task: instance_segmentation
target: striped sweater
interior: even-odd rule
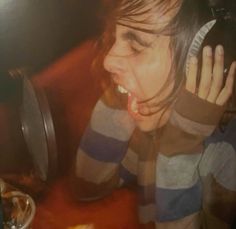
[[[139,204],[138,211],[140,223],[145,224],[152,222],[160,229],[200,228],[200,223],[203,228],[228,228],[227,222],[231,222],[236,212],[236,119],[231,122],[224,133],[218,131],[214,131],[225,108],[204,101],[187,91],[183,91],[175,105],[169,121],[162,129],[147,133],[142,132],[138,130],[125,108],[125,99],[113,89],[108,89],[97,103],[93,111],[90,122],[82,138],[77,152],[73,174],[73,183],[78,199],[85,201],[95,200],[103,197],[110,193],[114,188],[131,183],[136,185],[139,198]]]

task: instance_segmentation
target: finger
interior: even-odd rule
[[[194,56],[190,58],[189,68],[186,78],[186,90],[187,90],[192,93],[195,93],[196,91],[196,84],[197,76],[198,62],[197,58]]]
[[[213,69],[213,73],[212,82],[209,94],[207,97],[207,101],[212,102],[210,103],[215,103],[216,100],[222,88],[223,79],[224,73],[224,50],[222,45],[218,45],[216,48],[215,53],[214,65]]]
[[[235,79],[236,65],[236,61],[234,61],[231,65],[226,81],[225,85],[218,97],[216,101],[216,104],[219,105],[223,105],[227,102],[231,95],[233,90],[233,87]]]
[[[203,56],[202,67],[200,83],[198,94],[199,97],[203,99],[206,99],[209,93],[210,88],[211,84],[212,72],[212,50],[210,46],[207,46],[203,48]]]

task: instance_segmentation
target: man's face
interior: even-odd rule
[[[115,36],[115,42],[104,59],[104,66],[107,71],[110,72],[113,80],[118,86],[119,90],[124,93],[128,93],[128,100],[127,109],[139,128],[144,131],[149,131],[162,126],[166,123],[169,117],[170,111],[169,109],[165,111],[163,109],[150,116],[141,115],[144,113],[149,113],[157,110],[159,106],[154,106],[152,105],[157,104],[168,96],[172,90],[174,82],[173,79],[163,87],[170,75],[171,66],[172,62],[170,46],[170,37],[162,35],[158,36],[154,34],[140,31],[121,25],[116,25]],[[149,101],[144,103],[139,103],[149,99],[154,98]]]

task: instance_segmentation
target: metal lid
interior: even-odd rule
[[[22,103],[20,111],[21,119],[21,123],[23,135],[31,157],[32,159],[36,175],[38,175],[41,180],[46,181],[54,176],[55,176],[57,168],[57,149],[56,140],[53,122],[48,102],[44,92],[42,88],[40,88],[33,84],[31,80],[24,76],[23,78],[22,99]]]

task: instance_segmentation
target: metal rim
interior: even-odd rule
[[[46,181],[49,181],[56,176],[58,164],[57,150],[56,137],[54,128],[53,121],[49,105],[47,98],[44,92],[43,88],[38,87],[33,81],[24,76],[22,80],[26,80],[27,84],[28,82],[32,88],[34,94],[40,111],[40,115],[43,123],[43,128],[46,142],[48,162],[47,175]],[[24,116],[22,110],[21,111],[21,127],[26,144],[28,147],[27,139],[31,138],[30,137],[30,134],[27,127],[27,121]],[[30,147],[27,148],[30,150]]]

